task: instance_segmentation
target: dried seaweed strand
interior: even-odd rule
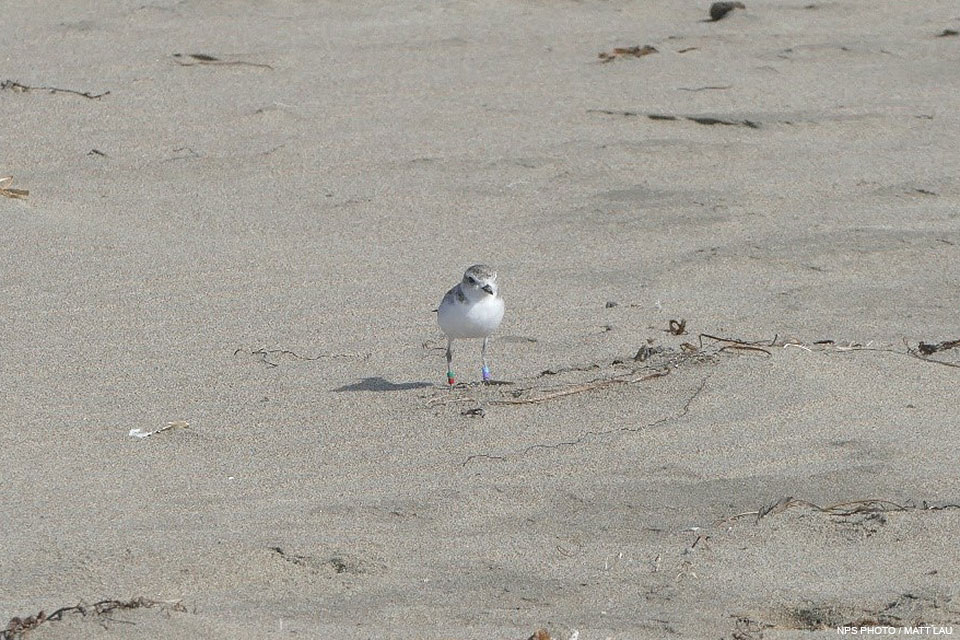
[[[739,513],[722,519],[716,522],[717,526],[748,516],[755,516],[757,521],[769,515],[773,515],[794,507],[800,506],[810,508],[819,512],[837,516],[847,516],[865,512],[871,513],[905,511],[912,508],[887,499],[868,499],[849,501],[822,506],[806,500],[785,497],[758,510]]]
[[[533,397],[493,400],[490,404],[499,405],[512,405],[535,404],[562,397],[619,384],[632,384],[668,375],[670,371],[669,367],[651,372],[624,378],[606,378],[572,386]]]
[[[273,70],[272,66],[268,64],[251,62],[239,60],[229,61],[220,59],[210,55],[201,53],[183,54],[175,52],[172,56],[177,64],[184,67],[203,65],[236,66],[246,66]],[[184,61],[184,58],[188,58],[193,61]]]
[[[60,608],[47,616],[44,611],[24,618],[14,616],[0,632],[0,640],[17,640],[24,637],[30,631],[49,621],[62,621],[64,614],[79,614],[83,616],[92,613],[98,615],[104,615],[118,609],[131,609],[159,607],[179,612],[187,612],[181,600],[158,601],[142,597],[138,597],[127,601],[111,600],[103,600],[90,605],[80,604]]]
[[[89,99],[98,100],[104,96],[110,94],[110,90],[99,94],[94,94],[77,90],[46,86],[32,86],[9,80],[5,80],[0,83],[0,90],[10,90],[23,93],[33,90],[39,90],[48,91],[51,93],[67,93],[81,96]]]

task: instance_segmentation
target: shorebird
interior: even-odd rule
[[[503,318],[505,307],[496,283],[497,275],[493,269],[483,264],[470,266],[465,272],[461,281],[446,293],[437,311],[438,324],[447,337],[447,380],[450,385],[455,384],[455,376],[452,370],[452,344],[455,339],[473,339],[482,338],[481,356],[482,364],[482,378],[484,382],[490,382],[490,371],[487,364],[486,355],[489,337],[499,326]]]

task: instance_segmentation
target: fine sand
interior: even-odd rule
[[[75,0],[5,5],[0,22],[0,176],[14,176],[0,197],[0,627],[32,639],[268,638],[522,640],[542,628],[553,638],[835,638],[838,625],[960,626],[960,430],[958,420],[960,305],[960,35],[956,0],[750,0],[718,22],[707,22],[709,1],[301,2],[290,0]],[[468,265],[483,261],[497,268],[508,312],[490,352],[494,377],[513,385],[444,389],[443,341],[431,311]],[[479,379],[479,343],[458,343],[454,370],[464,382]],[[135,438],[177,420],[190,426]],[[643,56],[614,51],[640,45],[657,49]]]

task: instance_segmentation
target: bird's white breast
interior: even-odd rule
[[[504,303],[502,298],[491,296],[472,303],[468,300],[464,302],[458,302],[455,297],[450,301],[445,300],[438,310],[438,323],[442,331],[450,338],[482,338],[488,336],[496,330],[501,322],[504,314]]]

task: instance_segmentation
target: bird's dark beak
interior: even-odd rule
[[[491,295],[493,295],[494,291],[492,286],[488,284],[482,287],[482,290],[486,292]]]

